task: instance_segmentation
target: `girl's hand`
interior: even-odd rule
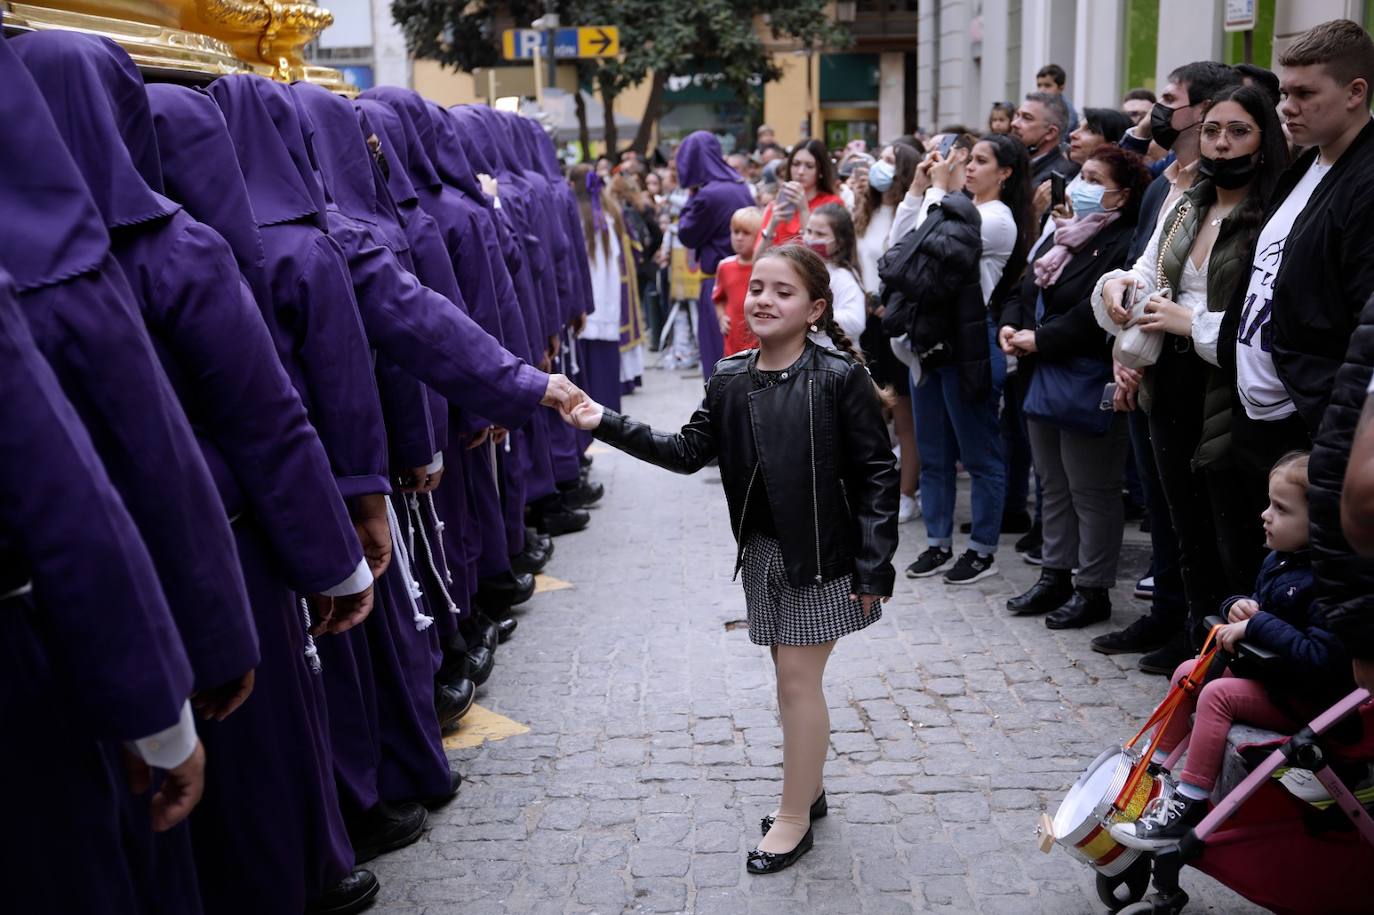
[[[1248,625],[1249,619],[1228,623],[1220,627],[1216,635],[1216,640],[1223,650],[1234,655],[1237,645],[1244,639]]]
[[[1232,603],[1228,611],[1228,620],[1233,623],[1248,620],[1259,612],[1260,608],[1257,602],[1248,598],[1243,598]]]
[[[564,410],[561,414],[564,421],[575,428],[589,432],[599,427],[604,414],[604,408],[598,403],[589,399],[583,399],[570,410]]]
[[[850,594],[851,601],[855,601],[861,603],[862,611],[865,618],[869,617],[875,608],[879,607],[890,598],[887,597],[869,594]]]
[[[1032,207],[1038,223],[1045,212],[1051,208],[1051,181],[1047,179],[1039,184],[1033,193],[1032,202]]]
[[[930,169],[934,161],[930,158],[926,158],[919,163],[906,196],[918,201],[922,198],[931,184]]]
[[[1114,411],[1119,412],[1130,412],[1135,410],[1137,405],[1137,394],[1142,377],[1141,373],[1114,361],[1113,366],[1114,379],[1117,385],[1117,390],[1114,401]]]
[[[1114,278],[1103,285],[1103,302],[1109,319],[1120,326],[1125,327],[1131,315],[1122,307],[1123,297],[1128,287],[1133,284],[1139,285],[1137,278],[1128,275]]]
[[[963,167],[966,161],[966,155],[963,150],[952,149],[948,158],[941,157],[937,151],[930,169],[931,186],[943,191],[948,192],[961,189],[963,185],[964,175]]]
[[[1191,337],[1193,314],[1192,310],[1186,306],[1178,304],[1163,296],[1155,294],[1146,302],[1143,314],[1136,323],[1143,330],[1150,332],[1162,332],[1184,337]]]

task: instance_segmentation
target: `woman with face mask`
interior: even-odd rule
[[[1099,409],[1103,389],[1111,379],[1111,351],[1093,317],[1090,294],[1099,277],[1126,262],[1149,174],[1141,158],[1112,144],[1103,144],[1086,159],[1066,207],[1056,208],[1051,217],[1051,231],[1037,244],[1021,283],[1004,306],[998,340],[1005,354],[1019,357],[1019,370],[1031,373],[1023,406],[1034,464],[1042,482],[1043,569],[1040,580],[1024,593],[1007,601],[1007,610],[1018,616],[1044,615],[1050,629],[1079,628],[1111,617],[1110,588],[1114,585],[1124,523],[1121,491],[1129,440],[1125,416]]]
[[[1218,340],[1222,316],[1239,283],[1248,281],[1249,252],[1260,230],[1265,203],[1288,161],[1287,146],[1272,102],[1259,87],[1236,86],[1217,92],[1201,123],[1198,179],[1160,219],[1153,238],[1134,268],[1105,275],[1091,297],[1098,324],[1113,336],[1132,323],[1147,333],[1166,335],[1160,357],[1140,378],[1139,403],[1148,416],[1153,449],[1179,543],[1190,620],[1182,631],[1165,631],[1153,617],[1144,617],[1133,626],[1143,631],[1111,634],[1135,643],[1180,641],[1180,653],[1193,628],[1256,573],[1263,556],[1263,538],[1259,518],[1265,494],[1240,492],[1226,474],[1233,367],[1219,367]],[[1119,409],[1132,409],[1135,400],[1122,394]],[[1124,306],[1129,295],[1137,305],[1128,315]]]

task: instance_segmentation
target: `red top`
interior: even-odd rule
[[[772,242],[772,246],[780,246],[798,239],[801,233],[799,212],[794,212],[791,217],[777,226]],[[808,202],[808,210],[813,213],[817,208],[832,203],[844,206],[842,198],[838,195],[821,192]],[[756,253],[762,242],[762,230],[768,226],[774,212],[774,204],[770,203],[765,210],[759,236],[755,246]]]
[[[752,263],[742,263],[737,256],[731,256],[721,261],[718,265],[712,297],[713,301],[718,308],[723,307],[730,323],[730,329],[724,340],[724,355],[729,356],[758,346],[758,340],[749,328],[744,315],[744,302],[752,269]]]

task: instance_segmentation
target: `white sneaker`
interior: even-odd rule
[[[1313,772],[1304,769],[1290,768],[1277,780],[1295,797],[1318,808],[1324,808],[1331,805],[1334,800]],[[1347,782],[1347,787],[1361,803],[1368,803],[1374,793],[1374,772],[1367,768],[1364,777],[1352,785]]]
[[[899,506],[897,516],[899,523],[904,523],[921,518],[921,511],[918,498],[901,494],[899,497]]]

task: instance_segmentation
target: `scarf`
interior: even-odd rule
[[[1057,282],[1065,268],[1075,254],[1080,251],[1104,228],[1119,218],[1119,212],[1111,211],[1064,219],[1056,217],[1055,245],[1033,264],[1036,286],[1046,288]]]

